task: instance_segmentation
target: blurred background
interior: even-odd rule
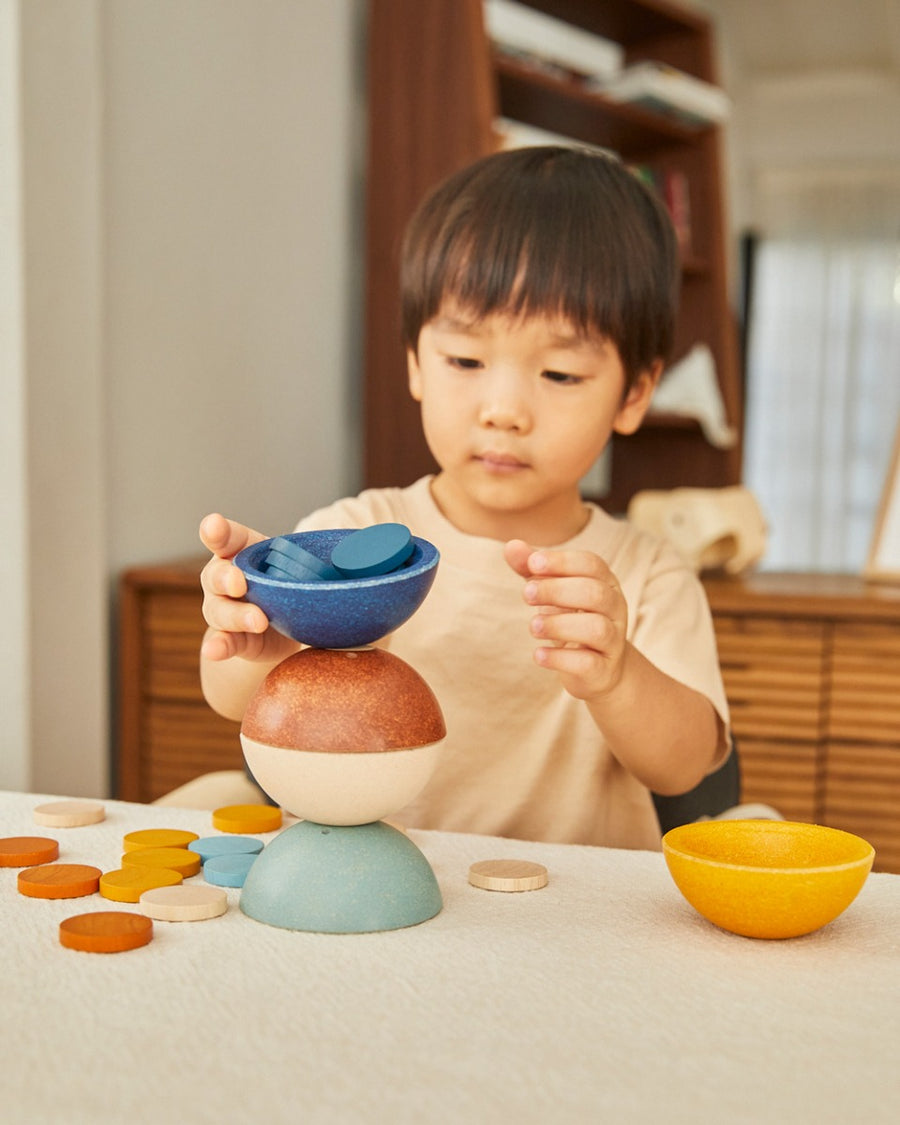
[[[117,580],[124,568],[200,553],[196,530],[201,515],[216,509],[271,534],[289,529],[305,511],[361,487],[366,151],[367,0],[0,0],[0,350],[4,404],[0,420],[0,566],[6,618],[0,664],[0,787],[98,795],[108,791]],[[743,337],[746,381],[744,480],[759,498],[773,530],[766,567],[858,572],[865,556],[900,405],[900,190],[900,4],[892,0],[694,0],[714,20],[720,78],[733,106],[724,135],[729,297]]]

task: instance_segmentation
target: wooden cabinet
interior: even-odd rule
[[[365,351],[365,482],[368,486],[403,485],[435,467],[421,435],[417,408],[408,395],[398,324],[398,262],[402,230],[419,200],[439,179],[496,147],[494,121],[498,115],[618,151],[627,162],[684,173],[690,202],[692,238],[685,252],[675,360],[698,342],[706,342],[713,354],[728,419],[740,432],[742,400],[733,315],[729,307],[719,128],[696,129],[642,108],[614,103],[572,77],[553,75],[492,51],[485,35],[481,0],[369,0],[369,136],[366,215],[367,257]],[[704,16],[665,0],[527,0],[530,6],[623,45],[627,64],[644,59],[667,63],[706,81],[716,82],[712,27]],[[728,485],[740,480],[740,447],[725,451],[712,448],[695,424],[662,416],[647,423],[637,435],[614,439],[611,492],[603,501],[610,510],[623,511],[632,493],[643,488]]]
[[[715,620],[721,664],[742,761],[744,801],[772,804],[786,817],[844,828],[868,838],[877,850],[876,869],[900,872],[900,588],[870,586],[850,577],[760,575],[742,580],[709,579],[705,584]],[[206,704],[199,689],[198,652],[204,629],[198,580],[202,561],[132,569],[124,574],[120,584],[119,635],[118,749],[115,766],[117,797],[148,802],[206,771],[243,767],[238,724],[218,717]]]
[[[239,724],[221,718],[210,709],[202,695],[199,679],[199,649],[205,626],[202,616],[199,577],[202,561],[130,569],[122,577],[119,589],[119,679],[117,697],[118,746],[114,767],[115,795],[122,799],[147,803],[198,775],[219,769],[244,768],[239,738]]]
[[[743,769],[744,800],[770,803],[789,818],[822,823],[861,834],[877,849],[876,869],[900,872],[900,589],[867,585],[853,578],[801,575],[762,575],[740,581],[710,580],[705,583],[714,615],[722,669]]]

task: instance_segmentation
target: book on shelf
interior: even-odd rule
[[[679,247],[683,258],[689,257],[693,251],[689,183],[686,173],[678,169],[667,169],[663,177],[663,197],[674,227]]]
[[[484,0],[485,27],[489,38],[499,51],[524,59],[536,66],[605,82],[615,77],[622,69],[624,53],[620,45],[512,0]]]
[[[669,213],[676,235],[680,251],[683,259],[689,258],[693,252],[689,178],[683,170],[675,168],[658,169],[647,165],[629,165],[633,173],[658,194],[663,201]]]
[[[718,87],[661,63],[645,61],[629,66],[617,76],[605,81],[592,80],[591,85],[610,100],[642,106],[655,112],[674,117],[691,126],[700,127],[724,122],[730,114],[731,103],[725,92]]]

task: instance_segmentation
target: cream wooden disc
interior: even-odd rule
[[[139,905],[144,914],[155,919],[165,921],[194,921],[210,919],[224,914],[229,906],[226,892],[220,888],[206,885],[178,885],[157,888],[146,891],[140,896]]]
[[[478,888],[495,891],[516,892],[539,889],[548,884],[548,873],[546,867],[536,862],[510,859],[498,859],[481,861],[471,865],[469,872],[469,883]]]
[[[48,803],[35,807],[33,814],[35,823],[47,827],[75,827],[98,823],[105,819],[105,807],[101,802],[76,800],[63,800]]]

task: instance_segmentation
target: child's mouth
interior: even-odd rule
[[[500,474],[507,474],[522,470],[525,466],[524,462],[508,454],[496,453],[485,453],[479,455],[475,458],[487,471]]]

